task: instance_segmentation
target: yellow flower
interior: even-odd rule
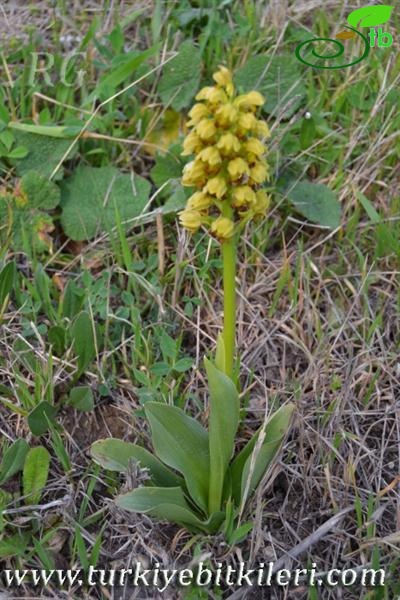
[[[241,158],[239,157],[232,160],[228,163],[228,171],[230,175],[233,179],[237,179],[241,177],[241,176],[245,174],[249,174],[249,167],[247,163]]]
[[[200,227],[202,222],[202,218],[200,212],[193,210],[186,209],[180,213],[179,218],[181,225],[188,230],[193,233],[197,231]]]
[[[221,158],[220,154],[215,146],[210,146],[206,148],[205,148],[198,154],[198,158],[207,163],[211,166],[215,166],[221,163]]]
[[[204,180],[206,174],[204,169],[204,165],[199,161],[195,160],[185,165],[183,172],[182,181],[183,186],[190,186],[198,184]]]
[[[232,75],[230,71],[224,66],[220,66],[218,71],[213,74],[213,78],[219,86],[223,87],[229,97],[233,96],[234,92],[234,86],[232,80]]]
[[[232,220],[228,218],[220,216],[216,220],[212,222],[211,227],[211,232],[221,241],[227,240],[233,236],[234,232],[234,224]]]
[[[232,104],[225,104],[217,108],[215,115],[218,123],[224,126],[234,123],[237,119],[238,111]]]
[[[218,175],[209,179],[206,185],[203,190],[204,191],[216,196],[218,199],[222,198],[225,194],[227,190],[227,185],[225,180],[222,176]]]
[[[213,74],[213,78],[215,82],[219,85],[223,87],[225,87],[230,83],[232,82],[232,75],[230,71],[226,67],[222,66],[220,66],[218,71]]]
[[[253,190],[249,185],[242,185],[240,186],[236,186],[232,193],[232,203],[235,208],[240,208],[252,204],[256,202],[256,194]]]
[[[195,97],[196,100],[207,100],[210,94],[214,89],[215,91],[215,87],[209,86],[205,86],[207,87],[202,88]]]
[[[255,132],[258,136],[266,138],[270,138],[270,131],[268,126],[266,122],[262,120],[257,120],[255,128]]]
[[[217,143],[217,148],[218,148],[225,153],[237,152],[240,150],[241,146],[239,139],[231,133],[223,134]]]
[[[257,120],[253,113],[245,113],[240,115],[238,120],[238,124],[240,128],[246,131],[253,130],[257,125]]]
[[[199,103],[194,105],[188,114],[191,119],[191,123],[195,124],[201,120],[203,118],[209,116],[210,112],[206,105],[202,103]]]
[[[226,93],[221,89],[215,88],[210,92],[208,96],[207,101],[212,104],[221,104],[226,103],[228,99]]]
[[[266,214],[270,205],[270,195],[267,194],[265,190],[261,189],[255,193],[256,199],[255,203],[252,206],[252,210],[255,215],[261,216]]]
[[[241,108],[247,108],[252,109],[263,105],[265,101],[264,97],[260,93],[256,91],[252,91],[247,94],[238,96],[234,101],[235,105]]]
[[[256,138],[252,137],[248,138],[244,145],[246,150],[251,153],[256,154],[254,155],[259,156],[263,154],[265,150],[264,146],[261,141]]]
[[[197,125],[196,127],[196,131],[202,140],[207,140],[214,136],[216,132],[216,128],[213,120],[211,119],[202,119]]]
[[[198,211],[205,211],[212,205],[213,199],[212,197],[203,192],[197,191],[188,199],[187,204],[187,209]]]
[[[185,156],[192,154],[199,151],[203,145],[199,136],[196,132],[193,131],[188,134],[183,143],[183,150],[182,155]]]
[[[250,169],[250,177],[253,182],[257,184],[261,184],[262,183],[266,180],[268,175],[268,171],[266,166],[264,163],[258,162],[257,164]]]

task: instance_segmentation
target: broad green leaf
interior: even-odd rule
[[[75,241],[90,240],[99,233],[111,231],[117,224],[116,220],[118,215],[124,228],[129,226],[129,222],[141,215],[148,201],[150,190],[150,183],[139,175],[133,174],[123,174],[111,166],[96,168],[88,166],[80,166],[71,177],[63,181],[61,188],[62,196],[61,203],[62,211],[61,224],[67,236]]]
[[[349,14],[347,20],[350,26],[355,28],[360,27],[374,27],[386,23],[390,18],[394,6],[390,5],[373,5],[360,8],[353,11]]]
[[[27,203],[24,207],[24,209],[38,208],[39,209],[50,210],[55,208],[60,203],[60,191],[59,187],[36,171],[28,171],[21,179],[20,184],[21,190],[26,197]]]
[[[173,152],[171,148],[171,151],[165,154],[157,152],[155,156],[155,163],[150,172],[151,177],[156,186],[160,187],[168,181],[172,179],[180,179],[182,175],[182,171],[184,163],[176,151]],[[174,146],[174,150],[179,147]],[[179,149],[181,151],[180,146]]]
[[[201,66],[201,58],[200,53],[192,41],[187,40],[180,45],[176,56],[165,65],[162,77],[158,85],[157,91],[161,98],[164,105],[169,105],[174,109],[178,111],[189,105],[195,94],[199,86]]]
[[[104,468],[111,471],[122,472],[127,472],[130,461],[137,461],[142,468],[148,469],[152,481],[156,486],[169,487],[184,486],[183,479],[174,473],[153,455],[145,449],[137,445],[113,438],[108,439],[99,440],[92,444],[91,449],[91,453],[93,460]]]
[[[279,114],[285,118],[289,118],[299,107],[306,94],[306,89],[301,71],[298,63],[290,54],[272,55],[260,55],[251,57],[236,73],[234,77],[235,84],[245,93],[255,89],[261,92],[265,98],[264,110],[275,115]]]
[[[294,409],[294,404],[286,404],[277,410],[267,422],[264,427],[255,434],[238,455],[233,462],[231,467],[232,485],[233,496],[237,505],[239,505],[247,485],[248,493],[248,497],[254,491],[269,467],[277,455],[282,445],[289,430]],[[255,450],[258,439],[264,430],[265,435],[263,443],[257,455],[253,457],[253,451]],[[251,480],[247,482],[251,472]]]
[[[194,419],[185,414],[183,410],[177,407],[150,401],[145,404],[144,409],[151,427],[153,444],[158,457],[166,464],[183,474],[187,488],[192,498],[203,510],[207,511],[208,500],[209,478],[210,463],[209,454],[208,435],[205,429]]]
[[[92,320],[88,312],[82,311],[73,322],[71,329],[71,335],[73,343],[73,349],[77,359],[78,370],[76,376],[76,380],[80,377],[96,356],[96,349],[94,327]]]
[[[42,401],[29,413],[28,418],[28,424],[31,431],[35,436],[39,436],[46,432],[49,428],[49,421],[54,423],[57,412],[57,409],[46,401]]]
[[[335,193],[326,186],[322,184],[316,184],[305,181],[301,181],[293,186],[288,192],[288,198],[299,213],[309,220],[320,225],[334,229],[340,226],[341,216],[341,206],[337,198]]]
[[[2,485],[15,474],[21,470],[22,470],[29,447],[27,443],[24,439],[19,439],[14,442],[11,445],[4,453],[0,466],[0,485]]]
[[[45,177],[49,177],[59,162],[66,154],[71,145],[71,139],[60,138],[47,135],[39,135],[30,131],[19,131],[14,131],[14,135],[18,143],[28,149],[28,153],[25,157],[18,161],[16,168],[17,174],[21,176],[32,170],[37,172]],[[67,158],[71,158],[75,150],[71,149]]]
[[[79,411],[86,412],[93,410],[94,406],[94,402],[92,390],[89,386],[76,386],[70,391],[68,400],[69,404]]]
[[[211,532],[215,532],[220,525],[223,519],[223,513],[217,513],[213,515],[206,521],[200,520],[191,509],[185,498],[181,488],[142,487],[117,497],[115,503],[123,509],[144,513],[148,513],[160,519],[165,520],[189,527]]]
[[[239,421],[239,398],[237,390],[232,380],[224,373],[215,367],[209,360],[205,359],[210,394],[209,407],[209,437],[210,459],[209,506],[210,513],[220,510],[221,506],[222,493],[226,472],[233,453],[236,433]]]
[[[11,261],[3,267],[0,273],[0,311],[11,293],[13,289],[16,276],[16,265],[15,261]]]
[[[50,458],[49,452],[42,446],[36,446],[38,447],[31,448],[27,454],[23,471],[23,491],[26,504],[37,504],[39,501],[43,490],[46,484],[49,472]]]
[[[79,312],[82,308],[85,300],[85,291],[81,288],[79,288],[73,280],[69,280],[66,285],[61,299],[61,309],[62,317],[67,318],[70,320],[74,318]]]
[[[47,334],[49,344],[53,347],[54,353],[60,356],[64,353],[66,345],[66,331],[64,327],[60,325],[55,325],[50,327],[48,331],[48,336]]]

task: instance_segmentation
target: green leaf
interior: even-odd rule
[[[66,344],[66,331],[63,326],[55,325],[49,328],[47,337],[49,344],[51,344],[53,348],[55,353],[59,356],[61,356],[65,350]]]
[[[26,157],[28,155],[29,151],[25,146],[19,146],[17,147],[16,147],[8,153],[6,155],[7,158],[12,159],[22,159]]]
[[[233,462],[231,467],[232,485],[233,496],[238,506],[247,488],[248,498],[256,488],[267,470],[273,462],[279,452],[282,445],[289,430],[295,406],[292,404],[286,404],[276,411],[263,427],[255,434],[238,455]],[[253,453],[261,434],[264,439],[260,448],[257,448],[258,454],[253,457]],[[251,474],[251,478],[248,482],[248,480]]]
[[[335,193],[326,186],[322,184],[316,184],[305,181],[301,181],[293,186],[288,192],[288,198],[299,213],[309,220],[320,225],[334,229],[340,226],[341,216],[341,206],[337,198]]]
[[[235,438],[239,421],[239,398],[237,390],[232,380],[224,373],[216,368],[209,360],[205,359],[205,363],[210,391],[209,412],[209,438],[210,460],[209,507],[210,513],[220,510],[225,475],[234,449]]]
[[[151,177],[154,183],[158,187],[160,187],[168,181],[172,179],[180,179],[182,175],[182,171],[184,163],[176,153],[169,152],[163,155],[157,152],[155,158],[155,164],[150,172]]]
[[[148,201],[150,190],[150,182],[137,175],[121,174],[118,170],[110,166],[98,168],[87,166],[80,166],[71,177],[62,182],[61,201],[62,211],[61,224],[67,236],[75,241],[79,241],[92,239],[96,234],[109,231],[116,226],[116,215],[118,214],[122,224],[127,227],[130,221],[142,213]]]
[[[53,209],[60,203],[60,191],[59,187],[36,171],[29,171],[22,176],[20,184],[22,192],[26,194],[28,202],[27,208],[37,208],[47,210]]]
[[[93,410],[94,406],[94,402],[92,390],[89,386],[78,386],[71,389],[68,400],[69,404],[79,411],[86,412]]]
[[[223,513],[213,514],[208,521],[201,521],[191,509],[185,498],[181,488],[142,487],[117,497],[116,504],[122,508],[136,512],[145,513],[149,513],[157,518],[202,530],[213,532],[217,530],[223,519]]]
[[[21,176],[30,171],[35,171],[39,173],[44,177],[49,177],[61,159],[67,152],[71,144],[71,139],[65,139],[42,135],[26,131],[14,130],[14,135],[18,144],[22,145],[29,150],[25,157],[18,161],[16,168],[17,174]],[[72,150],[68,157],[71,158]]]
[[[251,57],[236,73],[234,77],[235,84],[245,93],[252,90],[259,90],[265,98],[264,110],[269,113],[279,114],[284,118],[290,118],[299,107],[306,94],[306,89],[299,65],[292,55],[286,54],[272,56],[260,55]]]
[[[46,401],[42,401],[29,413],[28,418],[28,424],[31,431],[35,436],[40,436],[48,430],[49,426],[49,421],[54,423],[57,412],[57,409]]]
[[[194,419],[185,414],[180,408],[160,403],[150,401],[145,403],[144,409],[151,427],[154,448],[159,458],[166,464],[182,473],[184,477],[189,492],[192,498],[203,510],[207,512],[210,461],[209,456],[208,435],[205,429]]]
[[[25,496],[25,504],[37,504],[39,501],[43,490],[46,484],[49,472],[50,458],[49,452],[42,446],[31,448],[26,457],[23,473],[23,492]]]
[[[169,105],[178,112],[190,104],[198,88],[200,80],[201,62],[201,56],[199,50],[194,46],[192,41],[187,40],[180,45],[177,56],[175,57],[166,64],[163,71],[163,75],[158,85],[157,91],[161,98],[164,105]]]
[[[73,322],[71,329],[71,335],[73,342],[73,349],[77,359],[78,370],[76,376],[77,380],[94,359],[96,355],[96,347],[94,333],[94,325],[88,312],[82,311]]]
[[[374,5],[360,8],[353,11],[349,14],[347,20],[350,26],[355,28],[360,27],[374,27],[386,23],[390,18],[394,6],[388,5]]]
[[[15,474],[21,470],[24,464],[26,455],[29,449],[27,442],[23,439],[19,439],[14,442],[11,445],[4,453],[0,466],[0,485],[2,485]]]
[[[232,546],[241,542],[244,541],[249,533],[250,533],[254,526],[254,522],[247,522],[242,525],[238,528],[234,530],[232,534],[230,536],[228,542]]]
[[[5,303],[8,299],[13,289],[16,277],[17,270],[15,261],[11,261],[3,267],[0,273],[0,311]]]
[[[113,438],[107,438],[109,439],[99,440],[92,444],[91,449],[91,453],[93,460],[104,468],[111,471],[122,472],[127,472],[130,461],[137,461],[141,468],[148,469],[152,481],[156,486],[167,487],[174,487],[184,485],[183,479],[174,473],[148,451],[137,445]]]
[[[216,350],[215,361],[215,365],[220,371],[225,372],[226,358],[226,354],[224,341],[222,333],[219,333],[217,339]]]

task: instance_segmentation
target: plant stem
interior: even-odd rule
[[[233,370],[235,350],[236,309],[236,293],[235,286],[236,264],[236,238],[234,236],[222,243],[223,273],[224,309],[223,337],[225,349],[225,372],[229,377],[233,378]],[[224,207],[223,215],[232,219],[232,208],[228,205]]]

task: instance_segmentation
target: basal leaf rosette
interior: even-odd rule
[[[269,179],[269,169],[265,158],[266,150],[265,141],[270,135],[268,125],[261,119],[257,118],[257,111],[264,103],[264,97],[257,91],[251,91],[246,94],[237,94],[233,84],[231,72],[225,67],[221,67],[213,76],[216,85],[202,88],[196,97],[197,102],[190,111],[187,126],[190,130],[183,144],[183,156],[194,155],[194,159],[185,166],[181,184],[197,189],[188,200],[186,208],[180,214],[180,223],[189,231],[194,233],[202,226],[206,227],[210,233],[222,242],[231,238],[240,226],[252,219],[264,216],[269,209],[270,197],[261,186]]]

